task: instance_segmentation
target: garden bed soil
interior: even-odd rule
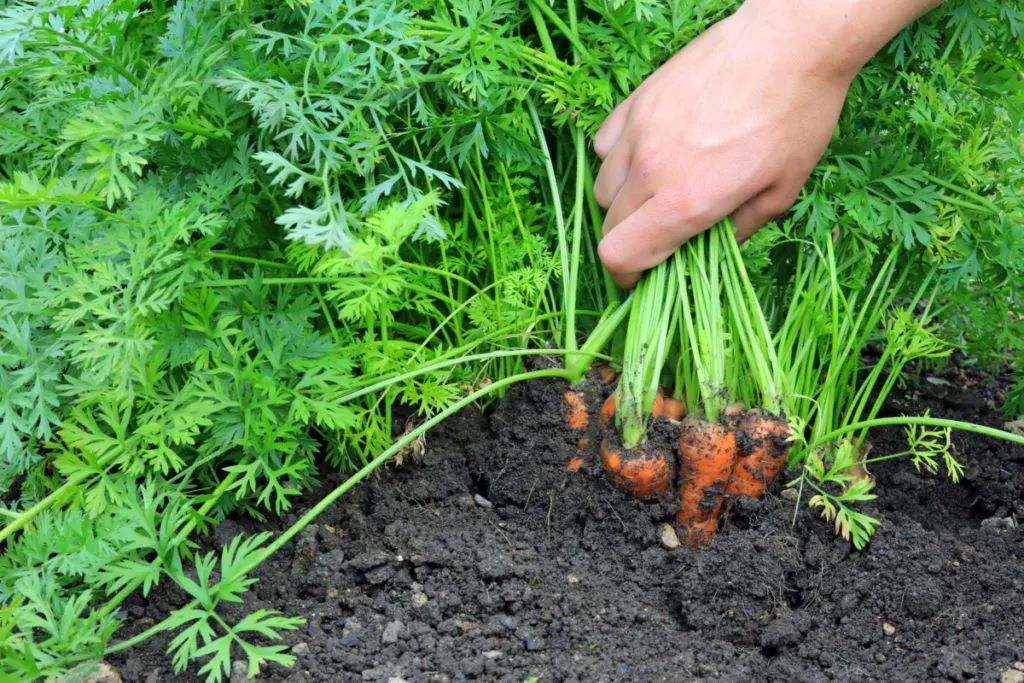
[[[661,526],[675,515],[672,500],[641,502],[608,485],[591,447],[579,473],[566,470],[580,437],[562,424],[562,383],[551,381],[522,384],[484,415],[468,409],[427,435],[423,455],[388,467],[349,493],[255,573],[259,581],[234,616],[262,607],[305,617],[307,624],[284,636],[297,660],[295,668],[264,667],[260,681],[685,681],[1024,681],[1024,530],[1013,525],[1024,518],[1024,448],[962,432],[953,434],[955,453],[966,468],[960,485],[899,460],[874,466],[879,498],[862,508],[883,521],[868,548],[857,553],[812,511],[775,487],[767,499],[735,503],[720,533],[706,549],[666,549]],[[894,391],[883,414],[932,414],[999,426],[1000,383],[956,365],[906,391]],[[195,670],[175,675],[164,651],[169,638],[157,637],[111,660],[126,681],[197,680]],[[148,597],[127,602],[125,635],[144,629],[186,601],[175,587],[161,586]],[[218,547],[239,532],[284,529],[338,480],[326,475],[323,490],[307,494],[285,518],[266,524],[231,518],[217,528],[207,545]],[[873,455],[899,452],[907,446],[899,428],[872,432]],[[586,385],[592,409],[607,389],[595,380]]]

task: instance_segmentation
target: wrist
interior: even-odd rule
[[[849,81],[899,30],[922,14],[939,4],[941,0],[746,0],[734,16],[742,18],[763,30],[775,33],[779,44],[793,50],[796,59],[826,78]]]

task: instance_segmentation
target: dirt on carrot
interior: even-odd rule
[[[722,424],[687,418],[681,425],[679,440],[679,488],[680,508],[676,519],[683,532],[683,542],[690,546],[699,546],[709,542],[717,530],[726,492],[735,467],[737,455],[736,436],[731,419]]]

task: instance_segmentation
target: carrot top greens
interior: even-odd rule
[[[886,390],[909,361],[936,361],[952,344],[984,363],[1003,364],[1021,349],[1024,248],[1024,116],[1021,74],[1024,21],[1014,2],[951,1],[900,35],[854,82],[835,140],[791,213],[737,252],[725,227],[699,239],[632,296],[617,290],[595,260],[602,219],[593,198],[589,138],[610,108],[674,51],[732,8],[716,0],[483,1],[265,0],[19,0],[0,7],[0,606],[0,680],[55,678],[80,662],[167,630],[175,668],[196,664],[210,680],[223,680],[234,657],[288,664],[293,657],[271,641],[297,620],[261,610],[229,619],[221,604],[244,599],[250,571],[327,505],[451,412],[536,376],[578,381],[597,356],[643,368],[628,384],[642,407],[662,382],[694,409],[715,414],[727,396],[784,413],[800,436],[789,456],[812,500],[864,542],[850,504],[867,493],[845,485],[846,467],[869,426],[882,423],[873,389]],[[355,474],[282,536],[237,539],[216,556],[195,553],[197,538],[230,513],[263,518],[290,510],[324,463]],[[127,596],[163,581],[179,584],[190,602],[136,638],[120,641],[118,612]],[[940,451],[947,423],[911,420],[917,463],[953,466]],[[886,349],[876,368],[862,368],[858,352],[869,341]],[[528,371],[525,359],[540,355],[563,357],[564,367]],[[641,440],[643,412],[619,420]],[[643,334],[629,339],[624,321],[635,314]],[[650,304],[685,300],[689,312]]]

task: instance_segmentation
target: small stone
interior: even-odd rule
[[[329,587],[326,591],[326,597],[329,599],[333,599],[338,597],[339,593],[338,589],[334,587]]]
[[[493,508],[493,504],[486,498],[479,494],[475,494],[473,498],[476,505],[483,508]]]
[[[69,683],[74,680],[77,683],[122,683],[122,679],[117,670],[105,662],[86,662],[76,667],[63,676],[57,679],[58,683]]]
[[[493,660],[497,659],[503,656],[503,652],[498,650],[490,650],[482,653],[485,658]]]
[[[428,602],[428,597],[425,593],[418,591],[412,593],[410,601],[413,607],[418,608],[425,606]]]
[[[993,529],[1012,529],[1015,525],[1015,520],[1011,517],[992,517],[982,520],[980,524],[982,528]]]
[[[1024,671],[1017,668],[1013,668],[1005,671],[1001,674],[1000,683],[1024,683]]]
[[[566,578],[567,583],[571,585],[577,585],[580,581],[579,577],[573,574],[569,574]]]
[[[245,660],[237,660],[232,662],[230,683],[253,683],[254,679],[248,677],[247,671],[249,666]]]
[[[1024,437],[1024,419],[1006,422],[1003,426],[1004,430]]]
[[[938,386],[951,386],[951,381],[942,378],[930,376],[924,380],[933,385]]]
[[[396,620],[388,623],[384,629],[381,638],[382,643],[387,644],[391,644],[396,643],[403,628],[402,622]]]
[[[893,636],[896,632],[896,627],[891,624],[887,622],[883,624],[882,629],[886,636]]]
[[[661,525],[660,536],[660,541],[663,547],[670,550],[679,548],[681,545],[674,527],[668,523],[664,523]]]
[[[400,677],[394,676],[387,678],[387,683],[408,683],[405,679]]]
[[[291,653],[296,656],[302,656],[309,653],[309,645],[304,642],[300,642],[292,647],[290,650]]]
[[[786,488],[781,491],[780,497],[788,501],[794,502],[798,500],[800,495],[798,489],[794,488]]]

